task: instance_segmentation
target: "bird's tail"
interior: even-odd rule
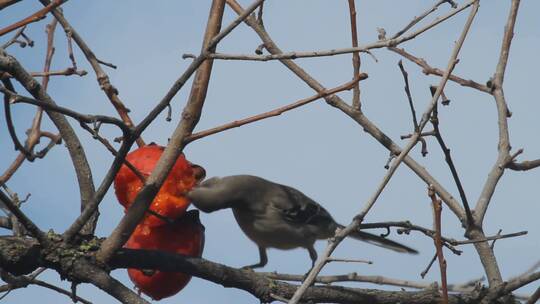
[[[414,249],[397,242],[391,240],[384,237],[366,232],[359,230],[357,230],[350,233],[349,237],[370,243],[374,245],[392,250],[397,252],[413,254],[418,254],[418,251]],[[344,228],[341,224],[339,228]]]

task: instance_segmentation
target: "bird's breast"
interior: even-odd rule
[[[236,208],[233,208],[233,213],[240,227],[247,237],[260,246],[268,248],[289,249],[300,247],[306,247],[310,246],[315,242],[316,238],[308,229],[301,226],[291,224],[285,221],[277,214],[272,214],[268,212],[262,213],[253,212],[252,210],[248,211]]]

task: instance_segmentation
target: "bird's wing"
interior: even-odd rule
[[[281,185],[281,195],[275,196],[272,199],[272,203],[273,207],[277,208],[282,215],[283,219],[291,223],[298,224],[311,225],[323,227],[327,227],[335,223],[335,222],[329,213],[319,204],[301,192],[288,186]]]

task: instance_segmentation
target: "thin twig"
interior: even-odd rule
[[[388,49],[398,54],[423,68],[422,72],[427,75],[432,75],[443,76],[445,72],[439,69],[431,67],[424,59],[416,57],[401,48],[393,47],[389,47]],[[467,80],[452,74],[449,76],[449,80],[450,80],[461,85],[461,86],[473,88],[486,93],[491,94],[491,89],[487,86],[479,83],[472,80]]]
[[[99,122],[108,124],[112,124],[117,126],[124,132],[128,134],[132,132],[130,128],[120,120],[116,118],[108,116],[102,115],[94,115],[82,114],[74,111],[68,108],[63,107],[20,95],[19,95],[8,89],[4,87],[0,86],[0,91],[6,95],[10,97],[10,103],[14,104],[19,103],[23,103],[35,105],[40,107],[46,110],[52,111],[71,117],[82,123],[94,123]]]
[[[411,28],[422,20],[429,15],[437,10],[439,6],[449,1],[445,0],[441,0],[436,3],[430,8],[421,14],[417,17],[416,17],[408,24],[402,29],[397,32],[392,36],[392,40],[400,36],[406,32]]]
[[[233,128],[239,127],[243,125],[251,123],[268,118],[278,116],[288,111],[305,105],[316,100],[342,91],[349,90],[359,81],[367,78],[367,74],[360,74],[358,78],[340,86],[320,92],[317,94],[307,98],[302,99],[288,105],[274,109],[274,110],[266,112],[253,116],[239,120],[234,121],[217,127],[195,133],[187,138],[186,141],[189,142]]]
[[[373,264],[373,261],[360,259],[350,259],[338,258],[330,257],[326,259],[326,262],[336,262],[353,263],[372,264]]]
[[[444,257],[442,245],[441,235],[442,223],[442,202],[437,198],[435,193],[432,187],[429,186],[428,195],[431,199],[433,208],[434,216],[435,235],[434,242],[436,250],[437,258],[439,264],[441,280],[442,293],[443,297],[442,302],[444,304],[448,304],[448,299],[447,276],[446,272],[447,270],[447,263]]]
[[[526,235],[528,234],[528,231],[521,231],[519,232],[501,235],[497,235],[489,237],[484,237],[486,238],[468,240],[451,242],[451,244],[456,246],[460,245],[469,244],[482,243],[488,241],[514,237]]]
[[[420,135],[420,137],[433,136],[435,136],[435,132],[433,131],[429,131],[425,132],[422,132]],[[401,134],[400,139],[407,139],[412,137],[413,135],[411,132],[410,134],[402,135]]]
[[[76,295],[69,291],[49,283],[36,279],[35,280],[35,275],[31,276],[23,276],[15,277],[9,274],[4,273],[3,276],[4,279],[7,275],[11,277],[9,280],[9,288],[8,292],[14,289],[27,287],[29,285],[34,285],[39,286],[55,291],[59,293],[67,296],[74,300],[74,302],[80,302],[84,304],[91,304],[93,303],[81,297]]]
[[[12,213],[28,232],[36,238],[43,246],[47,246],[49,243],[46,234],[37,227],[19,208],[4,192],[0,190],[0,200],[8,210]]]
[[[437,254],[436,252],[426,267],[420,274],[423,279],[427,274],[431,268],[433,264],[437,258]]]
[[[211,54],[209,58],[227,60],[247,60],[262,61],[290,59],[331,56],[338,55],[361,52],[365,52],[374,49],[396,46],[402,43],[413,39],[464,10],[472,5],[477,0],[471,0],[459,8],[435,20],[431,23],[406,36],[404,36],[394,39],[387,39],[356,47],[348,48],[325,50],[305,52],[290,52],[277,54],[263,55],[249,55],[223,54],[219,53]]]
[[[50,3],[44,8],[25,18],[15,23],[0,30],[0,36],[1,36],[26,25],[33,22],[36,22],[44,18],[46,14],[53,10],[67,1],[68,0],[55,0]]]
[[[419,132],[419,128],[417,120],[416,113],[413,102],[409,86],[408,75],[407,71],[405,70],[401,59],[398,63],[398,65],[400,69],[404,79],[405,85],[404,89],[406,93],[408,100],[412,116],[414,130],[415,134]]]
[[[101,61],[100,61],[82,38],[69,23],[63,15],[61,11],[53,8],[52,13],[64,29],[68,38],[68,52],[72,57],[71,37],[79,47],[91,65],[96,75],[100,87],[106,95],[118,113],[121,119],[128,127],[132,128],[134,124],[128,114],[129,110],[125,106],[118,96],[118,91],[111,83],[109,77],[101,67]],[[145,142],[139,137],[136,142],[140,146],[144,146]],[[44,5],[49,5],[50,1],[48,0],[39,0]],[[72,59],[73,67],[76,67],[74,59]]]
[[[76,75],[81,77],[87,75],[87,71],[83,70],[77,70],[71,67],[65,69],[56,71],[42,72],[31,72],[30,74],[34,77],[38,77],[57,76],[67,76]]]
[[[14,34],[12,38],[2,45],[0,48],[5,49],[6,49],[13,44],[18,43],[22,49],[23,48],[26,47],[27,43],[23,41],[18,40],[19,37],[23,35],[25,28],[26,30],[26,26],[23,26]]]
[[[348,0],[349,11],[351,27],[351,33],[352,47],[358,47],[358,38],[356,16],[355,0]],[[354,109],[360,110],[361,108],[360,94],[361,94],[359,83],[356,83],[353,88],[353,94],[352,105]],[[361,61],[359,54],[355,52],[356,53],[352,53],[353,71],[353,79],[359,78]]]
[[[4,93],[4,108],[5,116],[8,132],[11,138],[16,150],[21,152],[29,161],[34,161],[35,157],[31,150],[24,146],[19,139],[16,132],[11,113],[12,96],[6,94],[6,89],[2,86],[0,86],[0,91]],[[14,87],[9,79],[2,79],[3,85],[9,89],[7,90],[13,91]]]
[[[439,128],[438,108],[437,104],[434,108],[430,121],[432,125],[434,130],[434,134],[440,147],[444,154],[446,163],[447,163],[450,170],[455,183],[458,189],[466,215],[467,223],[469,226],[474,225],[474,219],[467,199],[466,194],[451,156],[450,149],[446,146]],[[435,88],[431,87],[431,92],[433,95]]]

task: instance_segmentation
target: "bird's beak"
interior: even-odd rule
[[[191,164],[192,170],[193,170],[193,174],[196,180],[196,184],[198,184],[203,181],[206,176],[206,172],[204,168],[201,166],[195,164]]]

